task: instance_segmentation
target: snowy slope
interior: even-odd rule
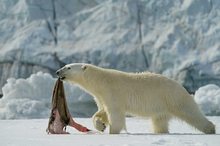
[[[216,124],[217,134],[215,135],[206,135],[201,133],[190,127],[184,123],[176,121],[172,121],[170,124],[171,126],[170,130],[171,134],[166,134],[158,135],[152,134],[149,120],[144,120],[133,118],[127,118],[127,128],[129,133],[122,132],[121,134],[117,135],[110,135],[106,132],[102,134],[101,133],[91,134],[86,134],[80,133],[74,129],[66,129],[72,134],[68,135],[47,135],[45,129],[46,129],[48,120],[47,119],[31,120],[0,120],[0,127],[1,131],[0,135],[1,139],[1,145],[8,146],[14,146],[12,145],[21,146],[27,145],[36,146],[42,145],[51,146],[69,145],[86,146],[142,146],[146,145],[151,146],[166,146],[170,145],[181,146],[219,146],[220,141],[220,137],[219,133],[220,129],[220,117],[211,117],[208,118]],[[92,119],[84,119],[86,118],[78,119],[77,117],[76,121],[88,127],[93,129],[92,123]]]

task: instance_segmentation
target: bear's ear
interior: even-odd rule
[[[85,71],[87,67],[86,65],[82,65],[82,67],[81,67],[83,71]]]

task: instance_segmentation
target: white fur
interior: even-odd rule
[[[98,130],[103,131],[107,125],[110,125],[110,134],[120,133],[121,130],[126,128],[125,123],[125,118],[126,114],[144,117],[151,117],[155,133],[168,133],[168,125],[170,118],[175,117],[179,118],[201,131],[205,133],[215,133],[215,126],[202,114],[194,100],[183,87],[176,82],[161,75],[147,72],[145,73],[127,73],[115,70],[101,68],[93,65],[77,63],[78,64],[70,64],[58,70],[58,75],[73,83],[77,84],[94,97],[98,107],[98,111],[93,116],[94,127]]]

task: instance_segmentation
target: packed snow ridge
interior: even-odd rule
[[[3,97],[0,101],[0,119],[9,119],[44,118],[48,118],[50,113],[52,94],[54,84],[56,79],[51,76],[50,74],[46,73],[39,72],[36,74],[32,74],[29,78],[25,79],[17,79],[11,78],[7,80],[7,84],[3,88]],[[87,94],[75,86],[65,83],[64,86],[66,94],[67,101],[70,111],[74,117],[87,117],[91,116],[97,109],[92,97]],[[213,85],[208,85],[200,88],[195,94],[195,99],[200,107],[204,114],[213,116],[216,115],[220,115],[220,87]]]
[[[32,74],[29,78],[25,79],[17,79],[11,78],[7,80],[7,84],[2,88],[3,96],[0,100],[0,119],[12,119],[35,118],[48,118],[50,113],[51,108],[52,94],[56,79],[51,76],[50,74],[46,73],[39,72],[36,74]],[[93,100],[89,95],[82,91],[72,85],[65,83],[64,85],[67,102],[69,106],[70,111],[74,116],[79,117],[86,117],[90,116],[97,110],[95,104]]]

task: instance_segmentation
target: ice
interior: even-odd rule
[[[197,103],[198,103],[203,112],[207,115],[220,115],[220,87],[216,85],[212,84],[210,84],[205,86],[204,86],[198,89],[195,93],[195,99]]]
[[[219,80],[213,82],[219,75],[219,56],[213,56],[214,52],[219,55],[219,41],[220,37],[219,32],[220,28],[219,21],[219,9],[220,3],[216,0],[209,1],[205,0],[173,1],[137,1],[127,0],[123,1],[115,0],[116,1],[108,0],[103,1],[93,0],[89,1],[77,0],[63,1],[59,0],[55,1],[57,18],[53,18],[53,12],[52,1],[39,0],[39,1],[14,0],[12,1],[1,1],[0,23],[2,27],[0,29],[1,36],[0,41],[1,51],[0,55],[1,69],[7,71],[8,76],[1,76],[0,86],[4,85],[8,77],[27,77],[32,74],[42,70],[42,66],[45,72],[52,73],[63,65],[59,63],[86,62],[101,66],[109,67],[126,71],[141,71],[150,70],[154,72],[161,73],[174,79],[176,79],[186,87],[188,91],[194,92],[201,86],[211,83],[219,84]],[[17,70],[15,74],[10,74],[12,67],[6,68],[6,63],[12,64],[16,61],[21,61],[20,66],[27,63],[37,67],[37,69],[32,69],[28,66],[24,66],[22,72]],[[191,66],[194,71],[191,71],[188,67],[178,68],[187,62],[192,65],[196,59],[197,64],[203,67]],[[57,45],[54,45],[54,24],[58,23],[57,35],[58,41]],[[209,60],[205,65],[209,67],[205,72],[203,63],[200,56],[208,56]],[[57,54],[57,60],[53,58],[55,53]],[[197,81],[197,77],[201,78],[202,82]],[[202,72],[203,74],[196,74],[195,72]],[[192,86],[192,79],[195,81]],[[211,77],[211,80],[206,79]]]
[[[190,0],[184,1],[178,0],[174,1],[164,0],[160,1],[150,0],[146,1],[122,0],[92,0],[88,1],[82,0],[55,0],[55,7],[56,17],[54,17],[52,0],[1,0],[0,6],[0,89],[4,86],[11,84],[9,78],[14,78],[20,81],[40,71],[51,74],[55,78],[55,71],[65,64],[75,62],[84,62],[94,64],[99,66],[117,69],[132,72],[140,72],[148,70],[153,72],[160,73],[181,83],[190,93],[194,93],[197,89],[208,84],[215,84],[220,86],[220,80],[219,76],[220,68],[220,23],[220,0]],[[45,106],[41,100],[33,100],[18,97],[20,103],[24,101],[27,106],[33,107],[37,105],[43,109]],[[88,95],[76,88],[74,99],[80,99],[84,100]],[[94,106],[94,103],[86,106],[77,104],[77,115],[84,115],[86,112],[78,113],[80,108]],[[5,101],[8,105],[6,95],[12,94],[11,89],[7,93],[0,90],[0,95],[4,92],[4,95],[0,102]],[[4,105],[3,107],[15,111],[16,107]],[[31,113],[35,111],[30,110],[24,111],[20,110],[20,113]],[[54,35],[58,35],[57,36],[57,45],[54,40]],[[44,111],[40,117],[44,117],[46,115]],[[54,27],[57,24],[57,34]],[[11,101],[12,106],[17,103]],[[12,113],[11,118],[16,117]],[[44,87],[49,91],[49,87]],[[52,88],[52,82],[50,88]]]

